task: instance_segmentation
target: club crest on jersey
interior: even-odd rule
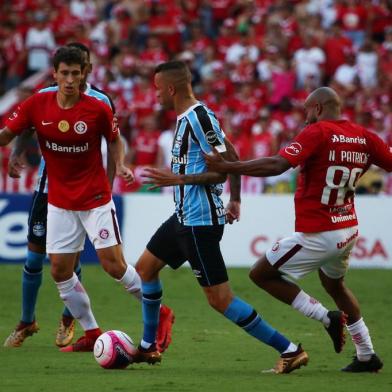
[[[106,229],[101,229],[99,232],[99,236],[100,238],[105,240],[108,239],[110,234],[108,230]]]
[[[33,230],[33,234],[37,237],[41,237],[44,236],[46,231],[45,226],[43,223],[44,222],[35,222],[32,229]]]
[[[83,121],[77,121],[74,125],[74,131],[78,134],[82,134],[86,133],[87,129],[88,129],[87,124]]]
[[[17,119],[18,114],[15,110],[9,117],[9,121],[10,119],[11,121],[15,119],[16,117]],[[19,107],[18,108],[19,110]]]
[[[211,130],[206,133],[206,139],[208,143],[208,144],[213,145],[218,139],[217,134],[212,130]]]
[[[292,143],[288,146],[285,148],[285,152],[290,155],[294,155],[293,156],[300,154],[300,153],[302,150],[302,145],[297,142],[293,142],[295,143]]]
[[[65,133],[66,132],[70,129],[70,127],[69,123],[65,120],[61,120],[58,124],[58,128],[61,132]]]
[[[182,142],[182,140],[180,136],[177,136],[174,141],[173,147],[175,148],[173,149],[180,149]]]

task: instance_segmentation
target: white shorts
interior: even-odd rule
[[[296,232],[291,236],[278,241],[273,247],[266,252],[266,257],[270,264],[277,268],[281,273],[294,279],[298,279],[316,270],[320,269],[329,277],[333,279],[338,279],[344,276],[348,268],[350,254],[358,236],[358,227],[354,226],[345,229],[335,230],[316,233],[308,233]]]
[[[112,200],[108,203],[99,207],[84,211],[76,211],[68,210],[56,207],[48,203],[47,228],[46,250],[48,254],[55,253],[75,253],[83,250],[86,234],[86,232],[95,249],[107,248],[121,243],[121,237],[116,215],[114,202]]]

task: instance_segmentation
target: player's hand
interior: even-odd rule
[[[226,207],[226,218],[228,223],[231,224],[235,222],[233,221],[237,221],[237,223],[240,219],[240,212],[241,202],[239,201],[229,201],[229,202]]]
[[[25,165],[24,165],[22,160],[21,157],[15,155],[11,155],[9,159],[8,166],[8,175],[13,178],[20,178],[21,176],[21,171],[25,169]]]
[[[123,165],[119,165],[116,169],[116,175],[123,178],[125,182],[128,186],[132,184],[134,181],[135,179],[132,170],[127,167]]]
[[[146,167],[143,172],[141,177],[145,179],[141,182],[144,184],[150,184],[149,190],[153,190],[162,187],[171,186],[180,184],[179,177],[167,169],[161,169]]]
[[[212,172],[225,173],[227,172],[227,166],[226,168],[227,163],[228,163],[216,149],[212,149],[212,154],[206,155],[208,154],[203,154],[205,159],[208,170]]]

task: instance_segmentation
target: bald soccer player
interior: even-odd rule
[[[341,105],[339,97],[333,89],[321,86],[309,95],[304,105],[306,116],[306,126],[293,141],[290,145],[280,150],[278,155],[247,161],[228,162],[219,154],[205,156],[208,168],[214,172],[241,174],[250,176],[263,177],[279,175],[292,167],[300,166],[300,173],[295,198],[295,233],[277,242],[251,269],[250,276],[253,282],[276,298],[296,309],[306,316],[322,322],[333,341],[335,352],[341,352],[345,342],[344,327],[346,323],[356,349],[356,355],[352,363],[341,370],[348,372],[377,372],[384,365],[375,353],[368,329],[362,317],[358,301],[354,295],[345,285],[344,277],[348,267],[349,256],[358,236],[358,223],[354,205],[355,184],[372,163],[388,171],[392,171],[392,154],[388,146],[375,134],[354,123],[341,118]],[[293,281],[302,277],[317,269],[323,287],[335,302],[339,310],[330,312],[319,302],[300,289]]]

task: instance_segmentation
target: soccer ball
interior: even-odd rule
[[[121,331],[115,330],[111,330],[100,335],[96,341],[94,347],[94,357],[100,366],[106,369],[122,369],[127,367],[132,361],[133,356],[136,352],[132,339],[128,335]]]

